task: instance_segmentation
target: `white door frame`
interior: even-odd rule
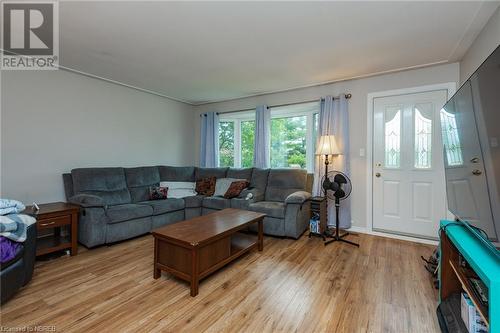
[[[456,82],[447,82],[449,83],[444,83],[407,88],[369,93],[367,96],[367,143],[366,147],[367,185],[367,226],[370,232],[374,232],[373,229],[373,128],[374,106],[374,100],[375,98],[401,95],[427,92],[439,90],[447,90],[448,95],[447,100],[451,98],[456,91]]]

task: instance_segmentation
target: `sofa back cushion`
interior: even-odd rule
[[[73,169],[71,172],[73,183],[73,194],[92,194],[102,197],[105,204],[110,205],[126,204],[131,202],[131,197],[127,186],[124,169],[119,167],[115,168],[83,168]]]
[[[270,169],[266,169],[254,168],[252,174],[252,176],[250,180],[250,188],[255,188],[259,189],[263,194],[265,191],[267,186],[269,173]]]
[[[229,168],[226,174],[226,178],[243,179],[250,181],[252,177],[252,174],[253,168]]]
[[[306,190],[307,174],[306,170],[298,169],[270,169],[265,196],[265,201],[277,201],[281,202],[285,200],[287,196],[296,191],[302,191]]]
[[[73,183],[72,177],[71,173],[64,173],[63,176],[64,189],[65,191],[66,200],[69,201],[70,198],[74,196]]]
[[[125,173],[127,184],[131,197],[133,203],[149,200],[150,187],[158,187],[160,180],[160,175],[157,166],[150,166],[148,167],[142,167],[126,168]]]
[[[225,168],[196,168],[196,180],[198,180],[211,177],[221,178],[225,178],[228,168],[224,167]]]
[[[160,177],[160,181],[174,181],[191,182],[195,182],[195,167],[189,166],[184,167],[164,166],[159,166],[158,168]]]

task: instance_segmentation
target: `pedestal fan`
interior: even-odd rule
[[[328,203],[328,199],[335,201],[336,223],[335,235],[334,233],[331,237],[334,239],[324,242],[325,246],[333,242],[338,241],[344,242],[358,247],[360,245],[343,238],[350,234],[347,232],[341,235],[340,234],[339,222],[340,212],[340,202],[348,198],[351,193],[352,189],[352,185],[351,181],[347,175],[339,171],[330,171],[323,177],[322,184],[323,191]]]

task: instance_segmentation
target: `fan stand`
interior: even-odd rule
[[[344,242],[358,247],[360,245],[342,238],[346,237],[350,234],[347,232],[340,236],[339,218],[340,202],[340,198],[336,197],[335,198],[336,221],[335,235],[331,235],[328,229],[328,223],[327,226],[327,230],[325,231],[325,235],[334,239],[332,239],[324,242],[324,246],[336,241]],[[328,166],[329,164],[328,155],[325,155],[325,175],[329,174],[328,173]],[[328,217],[328,201],[327,192],[325,189],[324,194],[326,202],[326,213]]]
[[[333,242],[338,241],[343,242],[359,247],[359,244],[349,241],[343,238],[349,235],[349,232],[345,232],[344,234],[340,235],[339,218],[340,203],[340,199],[337,197],[335,199],[336,220],[336,225],[335,234],[330,236],[330,237],[334,238],[325,242],[324,243],[325,246]]]

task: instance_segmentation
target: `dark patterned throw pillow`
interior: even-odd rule
[[[216,181],[216,177],[208,177],[196,181],[196,186],[195,191],[200,195],[211,196],[213,195],[215,191]]]
[[[168,187],[152,186],[150,187],[149,188],[149,200],[162,200],[167,199]]]
[[[238,197],[243,190],[249,186],[249,182],[247,181],[233,181],[224,195],[224,198],[229,199],[233,198]]]

